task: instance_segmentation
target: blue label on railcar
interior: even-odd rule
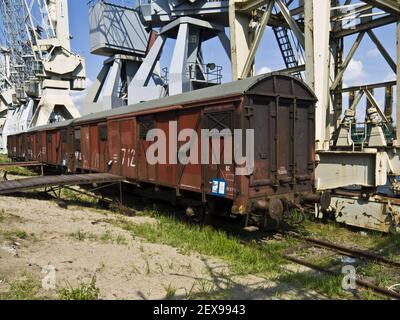
[[[213,195],[220,196],[225,196],[226,194],[227,187],[227,183],[225,180],[221,179],[212,179],[212,188],[211,192]]]

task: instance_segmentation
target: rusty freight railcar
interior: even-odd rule
[[[7,138],[7,149],[8,157],[13,160],[17,159],[17,135],[9,135]]]
[[[203,214],[207,209],[212,212],[245,217],[246,223],[266,224],[271,220],[280,222],[305,204],[319,203],[322,211],[330,206],[330,194],[316,194],[314,188],[315,161],[314,156],[315,107],[316,99],[312,91],[300,80],[284,74],[269,74],[155,100],[92,114],[76,119],[32,129],[28,133],[36,136],[37,142],[34,146],[42,161],[51,166],[57,166],[72,173],[87,172],[106,172],[125,177],[131,189],[142,195],[187,205],[189,212]],[[26,145],[19,142],[20,136],[9,136],[11,156],[25,153]]]
[[[104,171],[123,176],[140,187],[138,191],[151,196],[172,200],[176,202],[184,199],[195,207],[203,208],[202,204],[208,203],[210,209],[229,208],[228,213],[250,217],[260,216],[263,222],[267,217],[282,221],[289,208],[299,208],[303,202],[320,201],[324,208],[329,204],[329,196],[315,195],[314,190],[314,123],[316,98],[310,89],[302,82],[290,76],[279,74],[270,74],[256,77],[112,110],[83,117],[74,122],[75,129],[80,131],[79,151],[84,162],[80,164],[84,170]],[[246,131],[254,132],[254,163],[240,164],[236,161],[226,162],[230,154],[225,151],[225,140],[234,138],[220,133],[240,130],[244,142]],[[196,142],[196,147],[191,146],[190,154],[197,150],[197,159],[187,155],[192,161],[185,163],[170,161],[179,158],[180,147],[192,140],[190,135],[201,136],[205,129],[210,133],[205,144]],[[148,159],[148,150],[159,138],[150,139],[154,128],[165,134],[165,154],[157,154],[158,159],[167,159],[167,161],[154,163]],[[218,150],[219,163],[213,163],[212,145],[217,139],[223,147]],[[251,141],[241,143],[241,152],[245,151]],[[237,174],[237,169],[247,173]],[[185,130],[191,130],[189,135]],[[184,138],[178,138],[183,133]]]
[[[72,130],[71,123],[72,125],[73,120],[68,120],[66,121],[60,122],[42,126],[30,129],[26,134],[29,138],[31,144],[32,154],[32,160],[40,161],[48,165],[62,168],[67,167],[71,152],[68,133]]]
[[[38,136],[36,132],[28,132],[24,134],[26,135],[25,136],[26,150],[25,161],[36,161],[37,159],[37,154],[38,150],[37,145],[38,141],[37,136]]]
[[[16,141],[15,139],[16,147],[16,153],[15,155],[16,159],[23,161],[25,161],[25,156],[27,152],[26,136],[27,135],[23,132],[16,134]]]
[[[74,122],[72,148],[73,146],[73,167],[75,168],[70,167],[70,170],[84,172],[108,172],[109,152],[107,123],[105,118],[101,116],[94,121],[87,121],[85,117],[78,119]]]

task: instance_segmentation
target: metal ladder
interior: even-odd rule
[[[299,63],[293,49],[292,44],[289,37],[288,30],[284,27],[280,26],[278,27],[274,27],[273,30],[279,46],[286,68],[291,68],[296,67],[300,64]],[[299,78],[301,78],[301,72],[297,72],[293,74],[293,75]],[[285,0],[284,1],[284,2],[287,6],[288,2],[289,1]]]

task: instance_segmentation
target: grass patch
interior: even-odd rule
[[[23,278],[15,280],[10,284],[10,288],[9,292],[5,294],[3,298],[9,300],[36,300],[39,298],[40,284],[36,280],[29,276],[24,276]]]
[[[353,297],[351,293],[343,290],[341,284],[344,275],[328,276],[309,272],[289,273],[282,267],[287,263],[283,256],[284,251],[297,243],[296,239],[288,237],[280,241],[268,241],[261,248],[256,244],[244,247],[240,242],[239,238],[226,231],[220,229],[216,230],[211,227],[187,223],[156,210],[144,210],[141,215],[150,216],[156,219],[158,223],[151,223],[135,224],[119,214],[117,220],[107,219],[103,221],[121,228],[131,233],[133,237],[140,237],[152,243],[166,244],[178,248],[183,253],[195,252],[205,255],[220,258],[228,263],[231,271],[239,275],[252,274],[274,279],[301,289],[314,291],[327,297],[348,299]],[[390,252],[395,255],[399,250],[400,236],[388,236],[373,232],[362,233],[356,232],[335,223],[324,224],[307,221],[303,227],[303,232],[308,235],[351,246],[377,249],[378,248],[392,248]],[[229,287],[225,289],[218,288],[212,283],[207,280],[202,283],[196,283],[196,290],[192,290],[187,294],[188,298],[205,298],[216,299],[229,298],[231,291]],[[323,267],[337,266],[341,262],[327,257],[316,257],[318,264]],[[113,238],[109,230],[99,237],[104,241],[114,241],[120,244],[125,244],[124,238]],[[148,259],[144,259],[145,263],[143,274],[150,275],[152,271]],[[374,295],[365,290],[361,290],[362,298],[369,299],[377,299]],[[165,287],[166,298],[172,296],[172,288]],[[381,282],[383,284],[391,282],[385,277]],[[133,267],[135,273],[140,273],[137,268]],[[144,252],[145,247],[141,246],[140,251]],[[172,262],[169,268],[173,268]]]
[[[9,167],[4,170],[9,174],[17,176],[23,176],[28,177],[32,176],[36,176],[39,175],[35,172],[26,167]]]
[[[95,205],[97,204],[98,200],[93,197],[91,197],[87,195],[76,192],[73,191],[69,189],[63,188],[61,192],[61,197],[69,200],[75,202],[83,202]]]
[[[68,286],[58,291],[58,295],[61,300],[99,300],[100,298],[99,293],[100,295],[100,290],[96,286],[96,279],[94,276],[91,281],[87,283],[81,282],[78,287],[74,288],[69,283]]]
[[[361,248],[372,249],[376,248],[379,244],[384,243],[388,236],[379,232],[369,231],[358,229],[354,229],[330,220],[329,223],[323,223],[320,221],[315,221],[307,219],[301,227],[304,234],[337,243],[341,243],[348,246],[351,245],[356,246]]]
[[[61,199],[69,206],[82,207],[89,208],[93,211],[100,214],[107,216],[111,212],[117,212],[117,208],[112,207],[106,208],[102,202],[98,198],[90,196],[92,193],[86,190],[82,189],[83,192],[87,192],[89,194],[84,194],[74,191],[70,189],[63,188],[61,191]],[[81,188],[77,187],[76,189],[78,190]],[[95,194],[92,195],[96,196]]]
[[[283,261],[280,252],[287,247],[288,243],[271,243],[264,245],[261,251],[256,245],[244,247],[236,237],[229,235],[225,232],[220,230],[215,230],[210,227],[202,227],[196,224],[192,225],[186,224],[171,217],[165,216],[160,214],[156,211],[152,211],[147,213],[156,218],[159,223],[153,224],[135,224],[130,222],[123,218],[110,222],[126,230],[131,232],[136,236],[141,237],[152,243],[160,243],[169,245],[180,248],[183,253],[187,253],[191,251],[195,251],[201,254],[218,257],[230,263],[232,271],[242,274],[249,274],[247,273],[272,275],[278,272]]]
[[[364,277],[371,278],[377,284],[382,287],[389,287],[398,283],[400,283],[400,275],[398,269],[383,265],[377,263],[369,262],[364,265],[358,267],[356,272]]]
[[[126,238],[122,235],[118,235],[116,239],[117,240],[115,240],[118,245],[128,245],[128,242]]]
[[[234,289],[234,283],[228,279],[225,279],[229,281],[223,285],[217,285],[210,280],[204,279],[196,279],[191,288],[189,292],[186,292],[186,299],[193,300],[227,300],[234,299],[233,291]]]
[[[94,241],[99,241],[105,243],[115,243],[119,245],[128,245],[128,241],[123,235],[119,235],[115,238],[110,230],[108,230],[104,231],[101,235],[96,235],[82,230],[78,230],[78,231],[71,233],[69,236],[78,241],[83,241],[87,240]]]
[[[92,234],[85,232],[81,230],[77,230],[79,231],[70,234],[71,237],[78,241],[84,241],[88,239],[96,239],[96,237]]]
[[[3,222],[8,216],[7,212],[3,209],[1,209],[0,212],[0,222]]]
[[[14,167],[10,167],[5,169],[5,172],[6,170],[8,174],[20,176],[34,176],[38,175],[37,173],[33,171],[26,167],[20,167],[16,166]],[[1,155],[0,156],[0,163],[10,163],[11,161],[8,157],[8,156],[3,154]]]
[[[18,240],[24,240],[28,238],[28,233],[22,230],[16,229],[17,230],[12,230],[3,232],[4,237],[8,240],[13,241],[20,239]]]
[[[10,158],[8,158],[8,156],[4,154],[0,154],[0,161],[1,165],[3,163],[7,163],[11,162]]]
[[[217,288],[215,284],[210,281],[206,279],[196,279],[190,291],[186,294],[186,298],[190,300],[198,299],[201,300],[211,300],[216,298],[217,293]],[[218,296],[220,296],[219,293]]]
[[[360,294],[360,298],[364,300],[385,300],[384,298],[381,297],[376,295],[372,290],[368,289],[364,290],[363,290],[358,294]],[[386,300],[389,300],[391,298],[387,298]]]
[[[101,234],[99,238],[100,240],[101,241],[105,243],[109,242],[113,242],[113,236],[111,231],[109,230],[107,230]]]
[[[295,284],[298,287],[308,290],[313,290],[317,292],[328,296],[331,298],[348,298],[350,297],[349,293],[345,292],[342,288],[341,283],[342,283],[343,275],[332,276],[330,275],[320,275],[316,273],[310,272],[301,272],[297,273],[288,273],[277,278],[282,282]]]

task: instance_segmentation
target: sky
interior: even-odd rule
[[[394,80],[395,75],[386,62],[380,55],[376,47],[366,35],[364,39],[351,62],[344,76],[344,80],[345,86],[350,86]],[[105,58],[100,56],[90,54],[89,41],[88,10],[87,0],[69,0],[70,22],[70,32],[73,37],[72,42],[72,46],[73,50],[86,58],[87,74],[87,86],[89,87],[98,74]],[[268,28],[265,33],[260,45],[256,59],[256,72],[261,73],[284,68],[284,64],[272,30]],[[223,67],[223,82],[231,81],[230,63],[220,43],[216,39],[207,41],[203,48],[204,59],[206,63],[213,62]],[[394,24],[388,26],[376,29],[375,33],[395,61],[396,45],[396,29]],[[171,58],[174,41],[169,41],[164,50],[161,62],[162,67],[168,66]],[[345,55],[346,55],[356,36],[348,36],[345,41]],[[376,92],[377,99],[382,105],[384,100],[383,89]],[[84,92],[74,94],[74,99],[77,104],[81,103]],[[119,2],[132,3],[135,1],[123,0]]]

